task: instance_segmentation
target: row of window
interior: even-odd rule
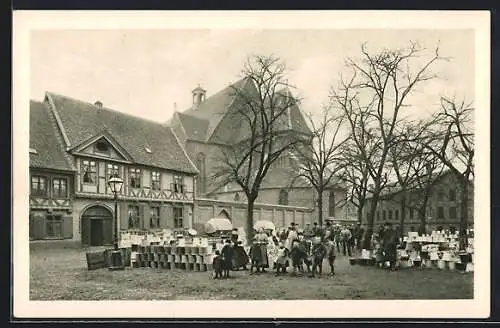
[[[90,160],[82,160],[82,182],[85,184],[97,184],[97,166],[96,161]],[[142,184],[142,170],[139,168],[129,168],[129,185],[133,188],[141,188]],[[157,171],[151,171],[151,189],[157,191],[161,191],[161,172]],[[174,175],[173,191],[179,193],[184,193],[185,191],[183,176]],[[108,179],[115,176],[120,176],[119,165],[108,163],[106,167],[106,175]]]
[[[140,210],[139,206],[135,205],[128,205],[128,229],[139,229],[143,226],[142,221],[143,219],[140,214]],[[150,210],[149,221],[149,227],[152,229],[160,228],[160,206],[152,206],[148,209]],[[173,207],[173,214],[174,228],[183,228],[183,207]]]
[[[382,219],[384,221],[399,221],[399,210],[393,210],[395,211],[389,210],[382,210],[382,217],[380,211],[377,211],[376,216],[376,220],[379,221]],[[436,219],[442,220],[445,219],[444,211],[445,212],[444,207],[440,206],[436,208]],[[457,207],[448,207],[448,218],[452,220],[457,218]],[[412,220],[415,218],[415,209],[408,209],[409,219]]]
[[[31,194],[37,196],[43,196],[45,197],[49,195],[49,192],[51,192],[54,198],[64,198],[68,197],[68,179],[56,177],[52,178],[50,184],[50,179],[45,176],[37,175],[33,175],[31,178]]]

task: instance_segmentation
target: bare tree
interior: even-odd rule
[[[373,141],[371,150],[375,152],[374,156],[370,160],[364,145],[360,142],[361,138],[356,127],[355,122],[351,122],[353,132],[351,136],[355,146],[359,148],[360,160],[366,162],[373,187],[368,216],[368,224],[364,247],[369,248],[370,238],[373,232],[373,225],[376,208],[382,191],[387,181],[387,163],[389,151],[395,144],[396,127],[401,124],[402,118],[401,110],[408,106],[408,97],[419,85],[436,77],[431,71],[432,65],[441,58],[437,46],[433,55],[416,70],[412,69],[415,59],[420,56],[425,49],[421,48],[418,44],[411,42],[408,47],[401,49],[385,49],[375,53],[370,53],[364,43],[361,48],[362,55],[360,59],[347,59],[347,65],[352,71],[351,79],[341,78],[341,84],[338,91],[334,90],[331,97],[348,115],[353,112],[365,112],[367,116],[363,129],[368,129],[367,133]]]
[[[341,167],[341,172],[340,176],[342,180],[346,185],[348,189],[348,196],[346,200],[352,203],[356,207],[358,223],[362,222],[363,211],[368,195],[368,186],[369,178],[368,167],[364,161],[359,160],[360,154],[356,152],[358,148],[352,146],[352,144],[348,141],[343,149],[340,167]]]
[[[249,241],[253,236],[253,219],[254,203],[258,196],[261,184],[272,165],[280,156],[291,149],[297,144],[307,138],[298,138],[296,132],[291,133],[287,113],[291,107],[298,105],[298,99],[293,96],[290,91],[291,87],[286,80],[287,67],[279,58],[272,56],[253,56],[247,60],[242,72],[249,83],[241,87],[233,87],[234,106],[232,112],[228,113],[232,122],[238,122],[231,133],[231,143],[220,147],[220,155],[212,177],[216,185],[221,186],[236,184],[242,189],[246,196],[247,204],[247,235]]]
[[[469,192],[471,185],[471,180],[474,176],[474,134],[472,130],[472,125],[474,108],[470,104],[466,104],[464,101],[458,102],[454,99],[442,97],[441,102],[440,111],[435,114],[432,120],[431,128],[421,130],[425,137],[421,138],[422,146],[438,158],[452,173],[459,184],[461,197],[460,200],[460,248],[464,249],[467,244],[468,209],[469,205]]]
[[[318,121],[316,123],[312,114],[307,115],[308,120],[311,127],[312,135],[311,143],[298,143],[295,152],[298,156],[297,167],[298,174],[294,171],[295,176],[292,180],[292,185],[297,179],[304,178],[314,188],[318,196],[317,204],[319,225],[323,225],[323,195],[326,189],[332,187],[333,182],[341,168],[340,163],[341,152],[342,147],[347,140],[346,135],[342,136],[342,128],[345,118],[343,114],[339,115],[332,113],[332,109],[328,106],[324,108]]]
[[[404,229],[407,210],[411,211],[416,210],[418,214],[420,225],[419,231],[425,234],[427,214],[427,206],[431,191],[435,183],[440,176],[443,170],[443,166],[440,160],[431,152],[424,147],[419,139],[419,131],[421,128],[418,122],[408,122],[397,135],[397,145],[389,150],[389,162],[396,176],[398,185],[400,189],[398,197],[393,198],[400,203],[401,215],[400,221],[401,233]]]

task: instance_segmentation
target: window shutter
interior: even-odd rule
[[[142,210],[142,227],[147,230],[149,230],[150,226],[150,217],[149,206],[147,205],[143,205],[141,206]]]
[[[141,229],[145,229],[144,216],[144,206],[137,203],[139,208],[139,228]]]
[[[43,239],[45,236],[45,216],[41,214],[35,214],[34,217],[34,223],[33,236],[35,240]]]
[[[120,216],[119,215],[120,223],[120,229],[123,230],[128,230],[129,226],[128,225],[128,204],[126,203],[121,203],[120,206],[119,210]]]
[[[65,215],[67,216],[63,216],[62,221],[63,219],[63,228],[62,226],[63,234],[63,238],[66,239],[72,239],[73,237],[73,217],[69,215]]]
[[[168,228],[169,210],[170,212],[171,207],[167,205],[162,205],[160,208],[160,228],[164,229]]]
[[[190,219],[191,221],[190,213],[192,212],[191,210],[191,206],[185,205],[183,208],[183,218],[182,225],[183,223],[183,228],[189,228],[190,226]]]

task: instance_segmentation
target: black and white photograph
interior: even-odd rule
[[[27,316],[76,317],[228,317],[485,317],[489,315],[490,251],[489,168],[489,12],[481,12],[233,12],[127,12],[60,12],[14,12],[13,221],[14,312]]]

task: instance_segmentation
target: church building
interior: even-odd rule
[[[226,201],[245,202],[245,195],[236,183],[223,186],[214,186],[212,178],[220,159],[220,147],[230,145],[240,136],[240,122],[243,118],[239,116],[238,110],[242,100],[238,99],[243,92],[250,94],[256,88],[249,78],[244,78],[208,97],[207,91],[199,86],[192,91],[193,102],[191,107],[184,111],[175,113],[168,123],[172,128],[185,149],[188,155],[197,167],[199,172],[196,183],[197,198],[213,199]],[[297,206],[311,208],[316,208],[318,196],[314,188],[305,180],[297,177],[298,168],[296,156],[290,152],[286,152],[274,163],[262,183],[256,203]],[[345,187],[335,181],[323,196],[323,218],[347,218],[342,205],[346,196]],[[284,112],[282,121],[286,123],[290,132],[297,134],[312,134],[299,107],[295,104],[291,106]],[[243,90],[238,93],[233,90]]]

